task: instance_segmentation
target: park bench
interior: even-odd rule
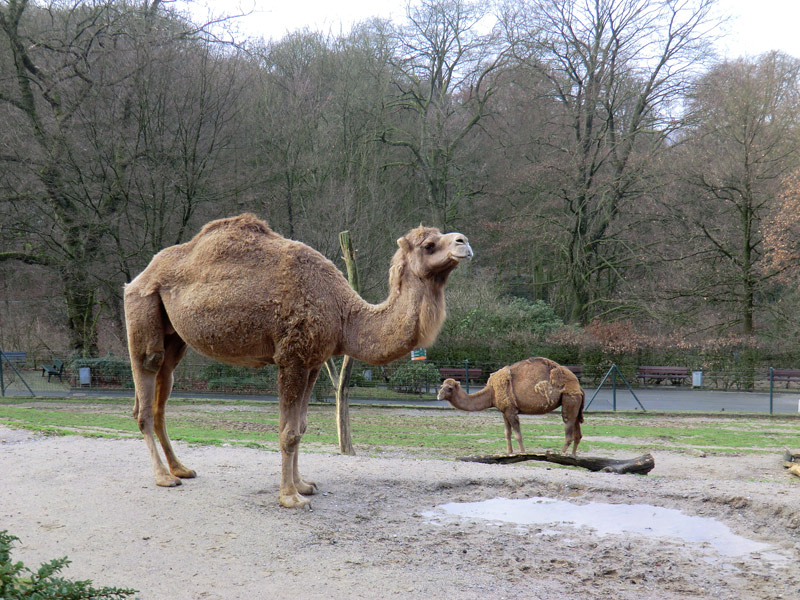
[[[449,378],[454,379],[460,382],[465,382],[465,368],[440,368],[440,375],[443,380]],[[468,374],[469,380],[474,382],[480,380],[482,377],[482,369],[478,368],[468,368]]]
[[[689,369],[685,367],[669,366],[639,366],[637,369],[636,377],[642,380],[642,383],[646,386],[648,382],[658,384],[664,380],[669,380],[674,385],[679,385],[685,381],[690,375]]]
[[[582,366],[580,365],[562,365],[566,368],[572,372],[577,378],[580,382],[582,375]]]
[[[16,364],[24,364],[27,359],[27,352],[3,352],[3,357],[7,359],[7,360]]]
[[[800,382],[800,369],[785,369],[773,368],[767,375],[772,377],[772,382],[786,382],[786,387],[788,388],[790,383],[794,380]]]
[[[42,370],[42,378],[46,373],[49,381],[51,377],[54,376],[58,377],[59,380],[63,382],[62,376],[63,372],[64,364],[62,360],[55,358],[52,365],[39,365]]]

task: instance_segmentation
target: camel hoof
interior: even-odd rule
[[[286,508],[311,508],[311,500],[296,493],[294,494],[281,494],[279,499],[280,505]]]
[[[156,478],[156,485],[163,487],[175,487],[181,485],[181,481],[178,477],[174,477],[170,475],[163,475]]]
[[[317,493],[317,485],[313,482],[300,481],[295,484],[297,489],[300,494],[305,495],[312,495]]]
[[[174,469],[171,468],[170,471],[173,476],[180,478],[187,478],[187,479],[196,477],[196,471],[185,467],[181,465],[181,466]]]

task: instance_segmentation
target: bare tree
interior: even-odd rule
[[[253,143],[250,158],[253,180],[258,182],[259,192],[248,199],[248,205],[267,216],[272,226],[286,235],[305,241],[333,260],[341,256],[337,232],[343,230],[359,230],[359,248],[374,259],[361,264],[365,297],[379,299],[385,292],[385,268],[399,230],[412,223],[402,206],[405,181],[381,168],[387,161],[387,148],[376,141],[385,124],[384,104],[391,81],[390,42],[387,22],[373,20],[358,25],[344,37],[336,39],[305,31],[290,35],[260,50],[258,54],[259,79],[251,109],[244,118],[250,120]]]
[[[170,13],[159,13],[157,2],[134,5],[120,2],[70,3],[55,2],[42,7],[16,0],[0,4],[0,40],[8,51],[0,53],[0,107],[7,126],[0,134],[0,161],[11,166],[0,186],[0,201],[10,208],[1,216],[5,250],[0,258],[47,266],[52,289],[63,288],[71,349],[87,355],[97,353],[97,324],[105,307],[118,317],[121,287],[161,246],[181,241],[198,206],[220,196],[210,177],[212,167],[221,183],[222,157],[231,140],[229,124],[236,110],[235,56],[214,53],[207,43],[192,34],[198,29]]]
[[[504,23],[520,64],[537,74],[547,87],[537,84],[537,91],[545,92],[551,103],[544,114],[549,118],[540,138],[532,131],[535,142],[547,148],[544,177],[550,178],[549,190],[540,189],[536,198],[547,206],[548,230],[558,237],[561,269],[560,283],[566,288],[569,320],[582,323],[615,307],[611,300],[627,269],[639,262],[624,234],[631,230],[631,207],[652,191],[651,166],[668,148],[667,142],[681,123],[679,102],[708,55],[714,21],[711,10],[715,0],[538,0],[505,10]]]
[[[493,34],[480,34],[488,14],[483,4],[466,0],[424,0],[418,5],[408,7],[406,26],[398,29],[395,34],[393,63],[396,70],[396,92],[387,107],[389,111],[402,111],[381,134],[382,141],[405,152],[392,166],[413,168],[423,182],[433,219],[445,230],[456,214],[458,193],[457,154],[465,139],[488,114],[490,100],[497,89],[493,74],[502,64],[505,57]]]
[[[4,64],[0,101],[10,126],[4,137],[2,160],[18,169],[15,175],[6,181],[14,186],[3,196],[13,215],[5,227],[24,236],[24,244],[15,244],[17,249],[0,254],[1,260],[18,260],[50,267],[63,286],[72,348],[88,353],[96,351],[97,297],[90,266],[101,250],[104,225],[118,210],[115,199],[95,193],[95,187],[84,185],[88,173],[81,161],[83,143],[76,131],[80,126],[80,108],[91,96],[96,87],[96,64],[103,49],[113,46],[122,14],[110,3],[59,5],[30,8],[26,0],[10,0],[0,5],[0,38],[8,50],[11,60]],[[25,144],[16,144],[17,139],[26,139]]]
[[[682,240],[691,239],[691,244],[681,243],[682,254],[694,277],[677,294],[721,310],[725,317],[721,327],[737,326],[744,334],[754,334],[756,311],[765,307],[765,290],[780,270],[765,264],[764,234],[776,225],[765,220],[780,205],[779,198],[785,178],[795,170],[800,152],[800,60],[773,51],[756,59],[743,59],[719,64],[700,79],[690,99],[689,112],[693,122],[676,154],[677,178],[684,183],[672,208],[684,224]]]

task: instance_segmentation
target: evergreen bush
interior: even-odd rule
[[[439,371],[436,365],[425,361],[410,361],[406,363],[400,364],[390,377],[390,385],[395,391],[409,393],[421,394],[429,388],[438,386],[440,378]]]
[[[43,564],[34,572],[21,562],[13,562],[11,558],[11,545],[19,539],[3,529],[0,533],[0,598],[7,600],[35,599],[40,600],[75,600],[120,599],[128,598],[137,592],[132,589],[111,587],[93,588],[90,580],[73,581],[57,576],[70,562],[66,557],[52,560]]]

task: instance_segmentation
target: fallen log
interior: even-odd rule
[[[788,449],[785,449],[784,454],[784,461],[791,462],[800,463],[800,452],[793,452]]]
[[[531,460],[544,461],[564,465],[581,467],[593,471],[607,472],[623,474],[646,474],[654,468],[654,457],[649,453],[633,459],[619,460],[598,457],[565,455],[549,452],[542,453],[529,453],[501,454],[460,457],[460,461],[475,462],[490,464],[509,464]]]

